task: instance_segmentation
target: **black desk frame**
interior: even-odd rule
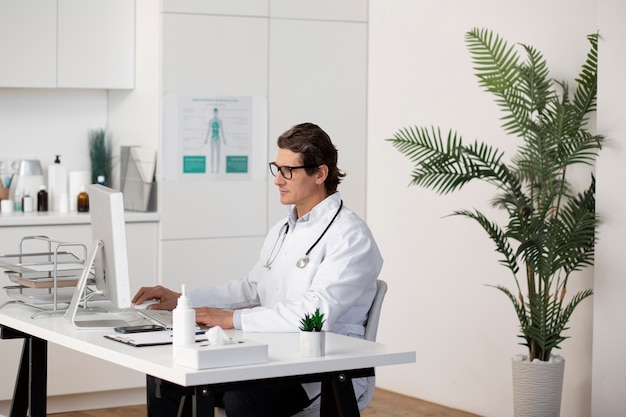
[[[11,328],[0,325],[0,339],[24,339],[22,353],[9,417],[23,417],[29,415],[32,417],[46,417],[47,379],[47,341],[18,331]]]
[[[215,406],[214,393],[227,391],[261,383],[278,385],[288,382],[321,382],[322,386],[320,415],[326,417],[356,417],[360,416],[352,382],[353,378],[365,377],[374,375],[374,368],[365,368],[352,370],[325,372],[321,373],[225,383],[208,384],[191,387],[187,387],[189,401],[185,405],[185,415],[196,417],[202,417],[213,416],[213,411]],[[9,417],[47,417],[47,363],[48,345],[47,341],[2,325],[0,325],[0,339],[24,339],[24,343]]]
[[[187,388],[184,392],[185,397],[182,412],[176,417],[199,417],[214,416],[215,400],[214,393],[219,392],[224,392],[235,389],[239,389],[260,384],[279,387],[286,383],[294,383],[321,382],[322,386],[320,412],[320,416],[329,417],[356,417],[360,415],[352,382],[353,378],[374,376],[374,368],[366,368],[353,370],[339,371],[293,376],[224,383],[201,385]],[[150,398],[148,395],[148,403]],[[148,417],[150,417],[148,409]]]

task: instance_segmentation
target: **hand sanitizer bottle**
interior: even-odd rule
[[[195,310],[192,308],[190,300],[186,293],[186,286],[183,284],[181,289],[182,293],[178,300],[177,306],[173,311],[173,343],[174,349],[178,346],[193,344],[195,343]]]

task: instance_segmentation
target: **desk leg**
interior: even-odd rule
[[[147,404],[147,417],[153,417],[151,410],[156,410],[156,415],[169,415],[179,417],[206,417],[214,415],[215,399],[215,395],[214,390],[207,386],[184,387],[149,376],[148,375],[146,380]]]
[[[30,356],[30,339],[26,338],[23,342],[23,346],[21,358],[16,381],[10,413],[10,417],[26,416],[28,411],[29,394]]]
[[[213,416],[215,412],[215,395],[213,391],[209,389],[205,386],[199,386],[194,388],[194,393],[191,399],[192,403],[192,417],[200,417]]]
[[[32,337],[30,339],[31,349],[31,358],[30,378],[31,382],[30,417],[45,417],[47,414],[47,341]]]
[[[321,404],[320,415],[326,417],[358,417],[360,415],[351,378],[343,373],[333,375],[331,379],[322,381],[321,394]]]
[[[25,335],[23,350],[15,386],[13,399],[10,412],[10,417],[24,417],[28,415],[32,417],[46,417],[47,409],[47,341]],[[27,413],[30,408],[30,414]]]

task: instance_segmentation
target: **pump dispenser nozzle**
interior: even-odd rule
[[[191,303],[190,299],[186,293],[186,285],[182,283],[181,288],[181,295],[178,300],[177,305],[177,307],[187,308],[191,308]]]
[[[60,156],[58,153],[55,157],[54,162],[48,166],[48,185],[47,189],[48,195],[48,208],[52,211],[64,212],[68,211],[69,202],[68,197],[68,174],[65,166],[61,164]]]

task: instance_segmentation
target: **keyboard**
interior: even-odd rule
[[[136,309],[135,311],[147,319],[168,329],[172,329],[172,325],[173,321],[172,316],[172,311],[166,310],[140,309]]]

